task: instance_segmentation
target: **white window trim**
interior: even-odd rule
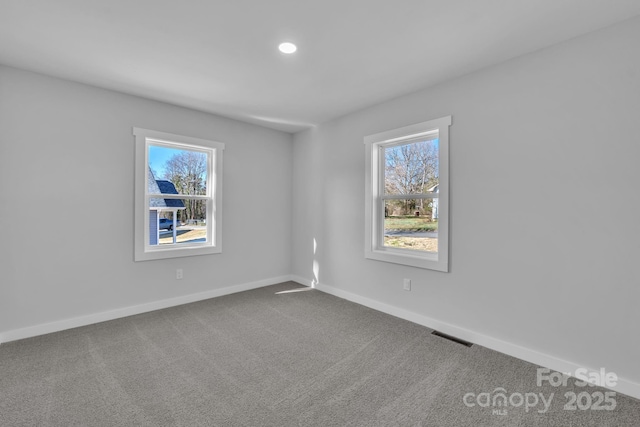
[[[365,178],[365,258],[445,272],[449,271],[449,127],[452,121],[451,116],[423,122],[367,136],[364,139],[366,155]],[[438,131],[439,145],[438,240],[438,253],[384,247],[384,209],[381,196],[385,186],[379,182],[383,172],[384,163],[380,159],[380,147],[385,146],[390,146],[424,136],[433,131]]]
[[[222,209],[223,143],[207,140],[134,127],[133,132],[135,139],[135,182],[134,257],[135,261],[142,261],[211,254],[222,253]],[[166,246],[149,246],[149,226],[148,199],[155,197],[184,199],[184,196],[164,194],[160,195],[148,194],[148,172],[148,147],[150,143],[156,145],[184,146],[184,148],[208,153],[208,167],[207,196],[189,197],[207,199],[207,242]]]

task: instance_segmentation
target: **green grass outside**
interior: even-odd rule
[[[385,230],[397,230],[420,231],[438,231],[438,221],[431,221],[427,216],[390,216],[385,218],[384,223]]]

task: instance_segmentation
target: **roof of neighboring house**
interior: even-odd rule
[[[179,194],[172,182],[164,180],[156,180],[152,171],[149,167],[148,172],[148,192],[152,194]],[[174,209],[184,209],[185,207],[181,199],[166,199],[152,198],[150,201],[150,208],[156,208],[163,209],[161,208]]]
[[[162,194],[179,194],[176,189],[173,183],[169,181],[163,180],[155,180]],[[181,200],[177,199],[164,199],[164,203],[166,204],[166,207],[173,208],[185,208],[185,206]]]

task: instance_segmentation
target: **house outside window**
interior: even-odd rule
[[[220,253],[222,249],[221,233],[222,181],[222,156],[224,144],[212,141],[138,128],[134,128],[136,148],[135,195],[135,260],[139,261]]]
[[[366,156],[365,223],[365,258],[448,272],[449,236],[449,206],[448,199],[449,179],[448,172],[449,128],[452,116],[441,118],[383,132],[365,137]]]
[[[149,205],[149,245],[159,245],[162,239],[166,240],[166,236],[162,235],[163,229],[171,233],[171,243],[176,244],[178,240],[178,227],[182,225],[179,217],[178,212],[186,209],[185,205],[182,200],[174,199],[161,199],[155,198],[150,200]],[[165,180],[156,180],[155,175],[149,166],[147,183],[149,194],[179,194],[175,186],[172,182]]]

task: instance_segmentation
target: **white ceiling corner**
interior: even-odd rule
[[[613,24],[640,14],[640,0],[397,0],[392,2],[385,0],[183,0],[179,2],[164,0],[0,0],[0,63],[11,66],[175,104],[289,132],[293,132],[366,107],[525,54]],[[298,45],[298,53],[284,56],[277,48],[281,41],[291,41]]]

